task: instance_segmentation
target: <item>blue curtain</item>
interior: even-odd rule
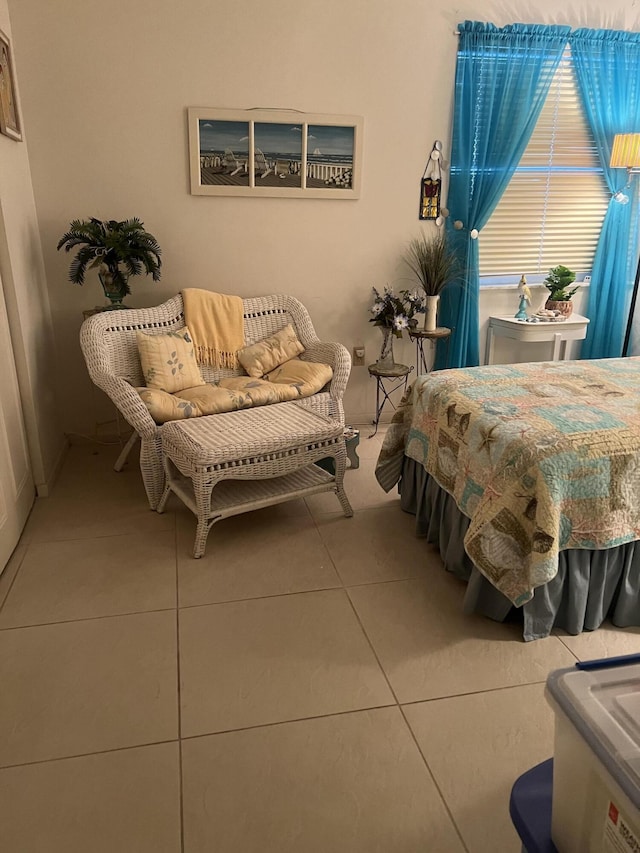
[[[585,29],[573,32],[569,40],[586,115],[594,136],[607,184],[612,196],[604,221],[594,260],[588,301],[587,314],[591,321],[589,332],[581,350],[582,358],[617,357],[621,355],[628,310],[629,290],[633,278],[637,248],[637,204],[634,200],[634,187],[626,188],[627,174],[623,169],[611,169],[609,163],[614,134],[640,132],[640,33]]]
[[[460,278],[445,289],[441,297],[440,320],[442,325],[452,328],[448,365],[444,363],[445,348],[440,348],[436,367],[465,367],[479,364],[479,323],[478,302],[479,290],[477,233],[483,228],[508,184],[532,133],[569,36],[570,27],[514,24],[499,29],[492,24],[467,21],[459,26],[460,36],[455,85],[454,116],[447,226],[448,238],[460,261]]]

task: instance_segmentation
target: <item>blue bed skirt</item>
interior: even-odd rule
[[[573,635],[597,629],[606,618],[618,627],[640,626],[640,542],[635,541],[612,549],[596,551],[572,550],[560,552],[558,572],[552,581],[536,589],[533,599],[521,608],[524,640],[532,640],[547,637],[555,626]],[[510,601],[479,573],[464,550],[463,541],[470,520],[461,513],[452,497],[438,486],[419,463],[405,457],[399,487],[402,509],[416,516],[416,533],[438,547],[446,569],[468,582],[464,603],[465,612],[478,612],[499,622],[514,615],[515,609]]]

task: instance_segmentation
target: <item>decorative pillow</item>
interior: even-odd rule
[[[190,401],[205,414],[214,414],[280,402],[280,396],[276,388],[263,380],[246,376],[231,377],[220,380],[213,385],[206,385],[184,390],[179,393],[181,397]]]
[[[251,346],[246,347],[238,351],[238,359],[249,376],[260,378],[280,365],[305,351],[292,325],[288,325],[272,336]]]
[[[161,390],[150,388],[136,388],[154,421],[158,424],[162,424],[168,421],[198,416],[203,413],[196,404]]]
[[[242,376],[224,378],[213,384],[205,384],[183,389],[174,395],[162,390],[150,388],[138,388],[138,393],[157,424],[179,419],[222,413],[280,402],[293,400],[312,395],[322,388],[332,378],[333,372],[329,365],[313,363],[293,359],[276,369],[264,379]]]
[[[143,373],[147,387],[172,393],[204,383],[195,357],[193,341],[187,326],[177,331],[153,335],[137,331],[137,342]]]
[[[244,376],[220,380],[220,384],[205,384],[181,390],[179,394],[170,394],[164,391],[150,388],[138,388],[137,391],[155,422],[161,424],[170,421],[204,415],[211,415],[296,399],[299,395],[297,389],[290,386],[272,384],[263,380]]]
[[[266,374],[264,378],[270,382],[290,386],[296,389],[298,396],[303,397],[311,396],[321,390],[333,377],[333,370],[328,364],[304,361],[297,358],[293,358]]]

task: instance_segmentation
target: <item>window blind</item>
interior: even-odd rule
[[[577,272],[590,270],[610,196],[605,182],[592,135],[584,114],[568,47],[555,75],[535,129],[518,167],[489,221],[481,231],[479,246],[481,276],[547,273],[551,267],[562,264]]]

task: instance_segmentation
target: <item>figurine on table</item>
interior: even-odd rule
[[[528,321],[527,306],[531,304],[531,292],[527,284],[525,276],[523,274],[518,285],[518,291],[520,294],[520,300],[518,312],[515,315],[515,319],[523,321]]]

